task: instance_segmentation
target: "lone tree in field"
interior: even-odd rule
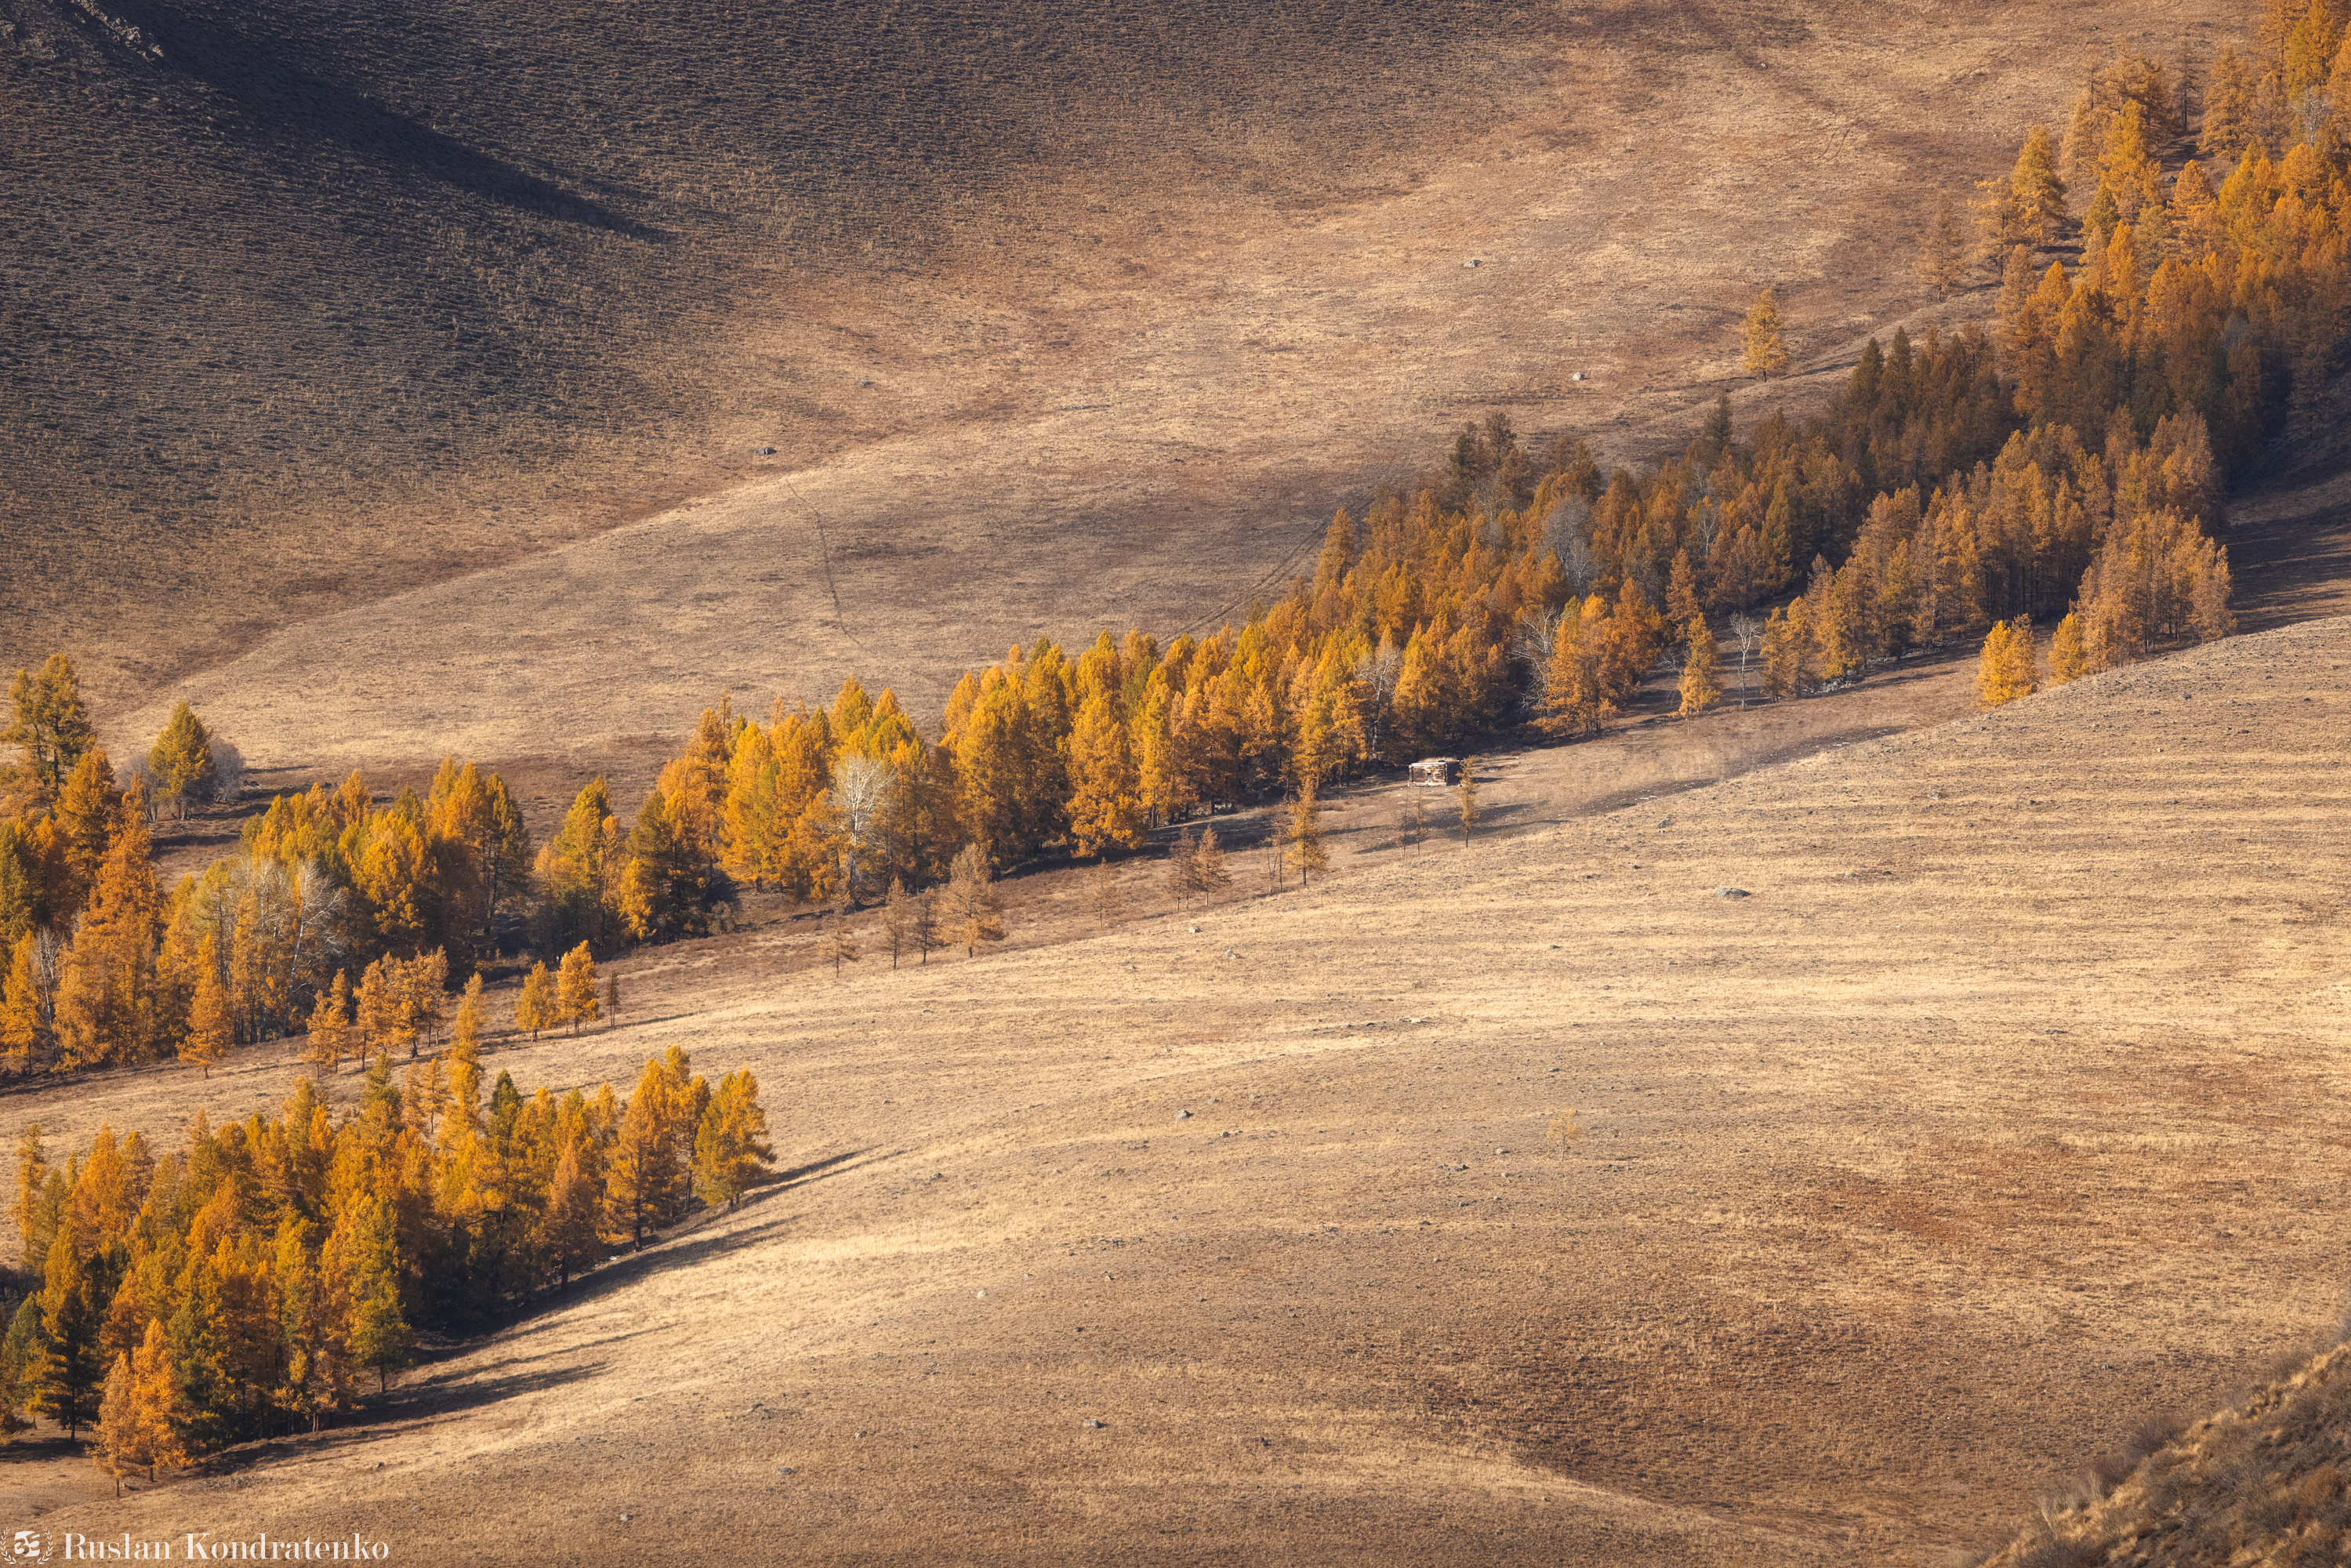
[[[1479,759],[1474,757],[1464,757],[1461,762],[1461,777],[1457,790],[1459,827],[1465,847],[1480,818],[1476,771]]]
[[[1722,691],[1716,673],[1717,645],[1706,621],[1701,617],[1691,622],[1688,630],[1688,653],[1679,684],[1681,701],[1678,716],[1695,716],[1718,704]]]
[[[1327,870],[1328,859],[1318,797],[1310,785],[1290,803],[1285,834],[1287,864],[1299,873],[1301,888],[1307,886],[1310,873]]]
[[[1761,379],[1786,375],[1791,362],[1784,340],[1782,319],[1775,290],[1768,287],[1758,295],[1746,319],[1742,330],[1743,349],[1742,367],[1744,373]]]
[[[1088,877],[1090,905],[1099,923],[1105,929],[1113,927],[1124,916],[1123,898],[1116,873],[1106,860],[1098,863]]]
[[[1170,850],[1164,876],[1165,888],[1179,910],[1185,907],[1194,891],[1194,865],[1196,849],[1196,841],[1189,827],[1180,831]]]
[[[616,1026],[621,1012],[622,1001],[622,992],[616,971],[607,975],[604,1002],[604,1009],[609,1028]]]
[[[600,1016],[596,988],[597,971],[587,944],[583,942],[562,957],[557,982],[557,1015],[560,1021],[569,1022],[575,1037],[582,1021],[595,1021]]]
[[[2032,695],[2037,689],[2034,648],[2029,617],[2019,616],[2015,622],[1997,622],[1987,635],[1980,653],[1977,682],[1979,706],[1987,709]]]
[[[857,936],[849,924],[845,909],[837,908],[821,918],[817,953],[819,963],[831,963],[838,980],[842,963],[860,961],[861,956]]]
[[[985,848],[977,842],[967,844],[955,856],[945,892],[943,929],[952,943],[966,946],[967,956],[975,956],[977,945],[1005,940],[1000,898],[994,885]]]
[[[162,792],[175,803],[179,819],[184,821],[189,800],[210,800],[217,779],[209,732],[183,700],[176,707],[147,756],[148,766]]]
[[[1938,195],[1936,214],[1928,229],[1919,263],[1920,279],[1937,293],[1946,298],[1955,291],[1964,274],[1966,262],[1965,243],[1952,203],[1947,192]]]
[[[914,949],[918,954],[918,963],[926,966],[928,952],[941,949],[949,945],[942,932],[935,890],[926,890],[914,899],[911,927]]]
[[[1194,889],[1204,895],[1218,892],[1229,885],[1230,876],[1227,864],[1227,858],[1213,827],[1205,828],[1194,853],[1192,864]]]

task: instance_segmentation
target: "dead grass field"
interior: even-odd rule
[[[849,982],[737,970],[713,942],[639,958],[624,1027],[498,1052],[521,1082],[611,1077],[674,1042],[710,1071],[749,1062],[774,1106],[788,1177],[747,1206],[604,1270],[514,1328],[432,1362],[342,1429],[237,1455],[234,1476],[110,1500],[68,1465],[22,1469],[48,1531],[369,1532],[411,1561],[707,1561],[716,1541],[765,1561],[1945,1563],[2003,1540],[2032,1497],[2156,1408],[2199,1409],[2342,1317],[2345,845],[2351,622],[2335,619],[2236,640],[2027,700],[1557,825],[1539,821],[1586,747],[1498,762],[1489,804],[1531,808],[1471,846],[1342,855],[1328,883],[1095,936]],[[153,1071],[5,1102],[74,1135],[272,1103],[292,1068],[256,1054],[212,1079]],[[1695,763],[1649,759],[1661,784]]]
[[[1759,285],[1784,286],[1808,377],[1739,393],[1742,414],[1826,392],[1866,332],[1981,314],[1983,295],[1929,308],[1910,275],[1915,237],[1935,198],[2004,162],[2026,122],[2057,114],[2089,57],[2121,40],[2202,59],[2235,18],[2220,2],[1793,5],[1769,0],[1475,7],[1374,5],[793,8],[726,16],[581,5],[243,6],[141,0],[109,11],[165,53],[139,57],[66,0],[0,0],[0,72],[24,134],[7,139],[0,198],[14,241],[0,256],[0,421],[20,442],[0,486],[0,666],[67,646],[89,671],[119,750],[185,695],[262,763],[319,768],[559,754],[582,772],[648,736],[673,736],[715,692],[820,695],[852,670],[932,712],[957,670],[1019,639],[1209,622],[1279,577],[1337,506],[1427,461],[1448,427],[1499,406],[1532,435],[1586,433],[1625,459],[1676,444],[1731,366],[1735,322]]]

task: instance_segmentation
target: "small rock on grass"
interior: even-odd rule
[[[1742,888],[1726,885],[1718,887],[1715,891],[1715,897],[1725,899],[1742,899],[1751,896],[1749,891]]]

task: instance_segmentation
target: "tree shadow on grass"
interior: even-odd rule
[[[506,1333],[550,1309],[590,1302],[660,1271],[718,1259],[773,1239],[798,1220],[798,1213],[778,1213],[755,1223],[715,1230],[710,1228],[730,1217],[768,1207],[784,1194],[857,1167],[852,1163],[873,1152],[871,1148],[850,1151],[775,1174],[759,1187],[746,1195],[732,1210],[706,1211],[649,1242],[641,1249],[622,1255],[575,1279],[569,1284],[534,1300],[509,1320]]]

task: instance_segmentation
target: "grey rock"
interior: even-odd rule
[[[1742,899],[1751,896],[1748,890],[1727,885],[1718,887],[1715,891],[1715,897],[1726,899]]]

